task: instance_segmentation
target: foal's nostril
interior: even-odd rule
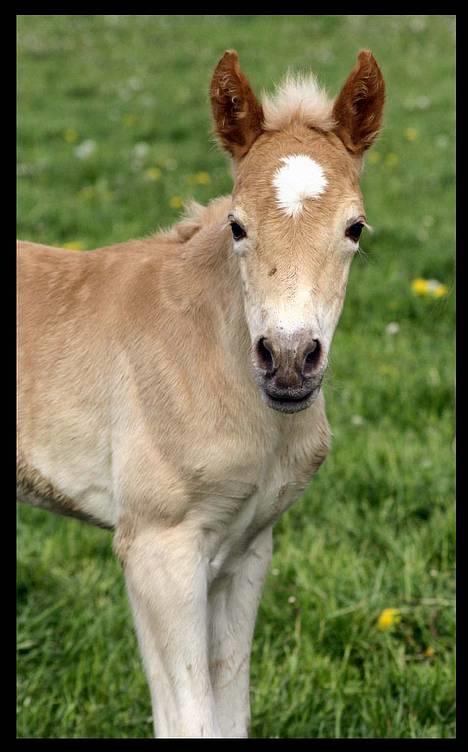
[[[310,376],[316,368],[319,362],[320,358],[321,348],[319,340],[314,339],[306,348],[304,354],[304,358],[302,368],[302,374],[305,376]]]
[[[258,341],[256,347],[256,353],[259,366],[270,374],[274,372],[275,366],[274,356],[272,347],[265,338],[261,337]]]

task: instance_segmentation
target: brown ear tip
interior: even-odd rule
[[[230,49],[225,51],[221,59],[221,61],[227,61],[230,59],[236,61],[237,61],[239,56],[238,55],[237,51],[234,49]]]
[[[370,49],[363,49],[358,54],[358,63],[362,66],[368,66],[373,67],[379,69],[379,66],[376,59]]]
[[[238,55],[236,50],[226,50],[218,62],[215,69],[215,75],[221,71],[239,71],[239,62]]]

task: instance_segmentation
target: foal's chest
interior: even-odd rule
[[[205,484],[197,506],[197,514],[201,515],[203,528],[209,531],[207,538],[210,558],[214,564],[214,569],[219,571],[232,553],[245,551],[261,531],[270,526],[297,500],[325,458],[329,449],[330,431],[323,411],[314,411],[316,419],[309,421],[307,430],[298,430],[289,434],[285,433],[281,440],[264,445],[263,451],[243,451],[249,448],[245,445],[237,456],[231,455],[224,465],[224,471]],[[303,429],[303,423],[298,428]]]

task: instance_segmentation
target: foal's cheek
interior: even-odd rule
[[[334,280],[333,286],[326,297],[326,301],[323,308],[323,314],[327,321],[327,326],[332,338],[340,318],[345,299],[351,264],[353,256],[348,253],[341,258],[338,256],[330,272],[330,279]]]

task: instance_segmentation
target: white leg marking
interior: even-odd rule
[[[157,737],[222,737],[217,719],[208,663],[207,582],[206,568],[194,538],[174,528],[168,531],[147,531],[139,535],[132,544],[128,553],[125,570],[128,593],[134,616],[139,643],[151,692],[155,730]]]
[[[210,669],[219,722],[224,737],[247,737],[250,718],[249,680],[251,647],[258,605],[260,600],[262,588],[271,559],[272,549],[272,531],[269,527],[254,540],[249,549],[238,562],[231,575],[224,580],[214,585],[209,597],[210,619]]]

